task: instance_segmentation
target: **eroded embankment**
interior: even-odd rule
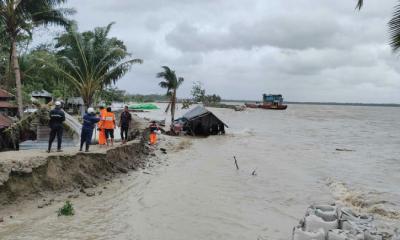
[[[126,173],[131,169],[135,169],[144,167],[147,153],[143,140],[136,140],[108,150],[101,150],[90,153],[59,154],[46,156],[36,156],[34,160],[35,164],[28,164],[17,167],[8,168],[6,164],[1,164],[2,178],[0,182],[0,206],[12,203],[22,198],[38,196],[47,191],[54,191],[63,190],[67,191],[79,188],[85,188],[92,187],[111,178],[116,174],[121,173]]]

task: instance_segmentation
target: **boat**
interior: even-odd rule
[[[281,94],[263,94],[263,102],[261,103],[245,103],[246,107],[251,108],[257,108],[275,110],[283,110],[287,109],[287,105],[284,105],[283,102],[283,98]]]

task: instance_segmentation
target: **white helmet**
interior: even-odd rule
[[[61,106],[61,102],[60,101],[56,101],[55,104],[55,106]]]
[[[87,111],[89,114],[94,113],[95,112],[93,108],[91,107],[89,107]]]

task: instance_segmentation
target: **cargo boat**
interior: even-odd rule
[[[251,108],[257,108],[275,110],[283,110],[287,109],[287,105],[284,105],[283,103],[283,99],[282,95],[278,94],[279,95],[267,94],[263,94],[263,102],[261,103],[245,103],[246,107]]]

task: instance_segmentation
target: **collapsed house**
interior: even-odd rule
[[[225,127],[229,127],[211,112],[202,106],[197,106],[185,114],[184,114],[182,118],[175,120],[174,125],[174,129],[176,133],[182,132],[182,131],[189,135],[196,136],[207,136],[212,135],[225,134]]]

